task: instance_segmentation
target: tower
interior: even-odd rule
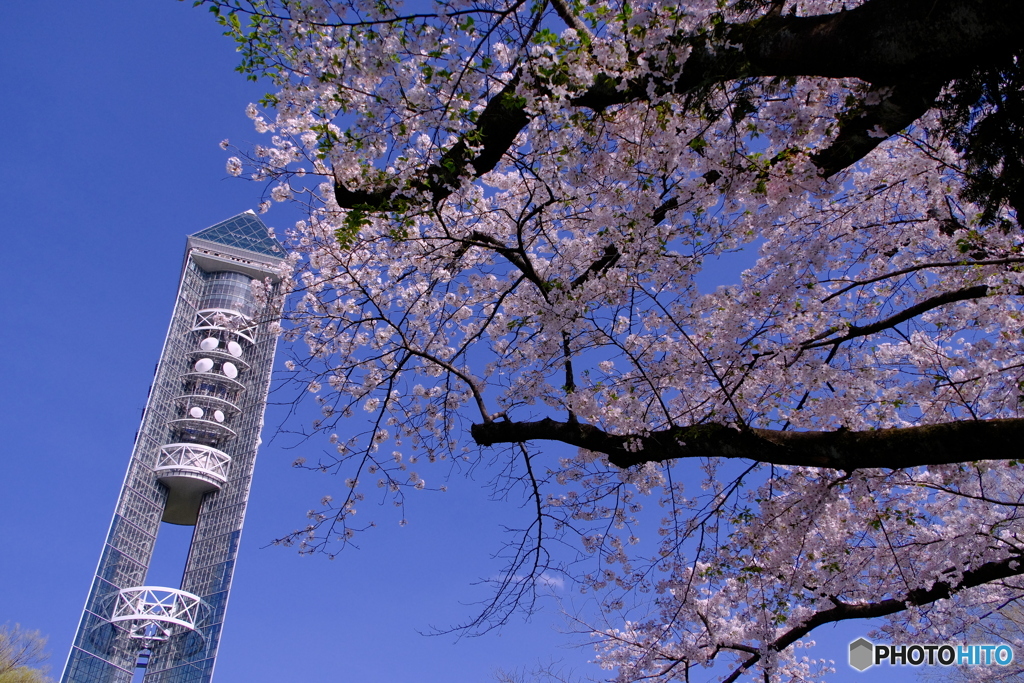
[[[258,307],[250,285],[253,280],[276,282],[285,251],[251,210],[189,236],[174,310],[121,492],[61,683],[129,683],[138,669],[145,669],[145,683],[206,683],[211,680],[237,552],[266,403],[277,336],[267,324],[281,312]],[[179,588],[148,586],[145,581],[161,522],[195,527]]]

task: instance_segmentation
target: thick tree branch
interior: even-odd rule
[[[914,77],[925,82],[964,76],[979,66],[996,63],[1023,43],[1019,28],[1024,17],[1024,7],[1014,0],[871,0],[853,9],[833,14],[807,17],[774,17],[732,30],[741,38],[744,30],[752,32],[750,43],[742,49],[754,68],[763,75],[788,76],[856,77],[877,85],[907,83]]]
[[[844,336],[828,339],[813,339],[800,345],[802,349],[809,349],[840,344],[858,337],[867,336],[895,326],[929,311],[947,304],[961,301],[984,298],[989,295],[992,288],[987,285],[978,285],[933,296],[886,318],[864,326],[851,325]],[[1012,293],[1019,295],[1024,295],[1024,288],[1016,288]],[[833,331],[825,333],[831,335]]]
[[[617,264],[622,255],[614,244],[610,244],[604,248],[602,256],[591,264],[587,270],[570,282],[573,289],[578,288],[593,278],[598,277]]]
[[[777,465],[818,467],[849,471],[866,468],[894,469],[982,460],[1002,460],[1020,458],[1020,443],[1024,442],[1024,418],[967,421],[870,431],[798,432],[758,429],[740,430],[717,422],[657,431],[642,435],[612,435],[590,424],[557,421],[547,418],[530,422],[496,421],[472,426],[471,435],[479,446],[540,440],[557,441],[607,455],[613,465],[624,468],[645,463],[688,458],[724,458],[747,459]]]
[[[502,256],[518,269],[528,281],[532,283],[543,293],[547,291],[549,286],[547,282],[538,274],[522,249],[508,246],[490,235],[478,231],[474,231],[468,236],[471,241],[467,244],[476,244],[493,250]]]
[[[349,190],[339,183],[335,184],[335,198],[342,208],[356,208],[372,211],[384,211],[401,209],[403,203],[425,195],[434,202],[441,201],[459,186],[461,177],[466,174],[479,177],[493,169],[512,144],[515,137],[529,122],[529,116],[515,94],[520,78],[516,76],[490,100],[477,119],[475,128],[444,153],[439,161],[425,170],[421,178],[407,187],[387,186],[375,191]]]
[[[1024,574],[1024,562],[1020,556],[1012,556],[999,561],[988,562],[965,572],[956,584],[944,581],[935,582],[930,588],[920,588],[912,590],[903,598],[891,598],[872,603],[846,603],[835,600],[836,606],[813,615],[803,625],[788,632],[773,643],[773,648],[779,650],[790,645],[820,625],[852,619],[876,618],[900,612],[911,607],[926,605],[951,597],[958,592],[1004,579]]]
[[[932,108],[945,82],[940,80],[931,82],[913,81],[882,87],[880,96],[881,101],[876,105],[866,107],[855,115],[839,121],[839,134],[827,148],[812,155],[811,159],[823,177],[829,177],[858,161],[889,137],[906,128]]]
[[[841,123],[840,135],[832,146],[812,158],[826,177],[856,162],[883,140],[870,132],[892,134],[906,127],[931,107],[941,86],[982,66],[995,63],[1024,46],[1024,4],[1018,0],[870,0],[853,10],[811,17],[780,16],[773,12],[747,23],[717,26],[715,37],[680,35],[669,39],[668,53],[673,63],[652,65],[658,75],[624,82],[602,73],[589,88],[569,100],[571,105],[600,111],[612,106],[674,94],[683,96],[707,85],[744,78],[806,76],[842,78],[855,77],[892,90],[880,104],[864,109],[864,115]],[[519,74],[489,101],[473,129],[407,187],[388,186],[375,191],[352,191],[337,183],[336,198],[341,207],[375,211],[395,210],[425,195],[436,203],[450,195],[463,176],[478,177],[494,168],[532,118],[516,93],[520,80]]]
[[[957,261],[937,261],[920,263],[897,270],[860,280],[853,281],[834,292],[821,300],[824,303],[845,293],[855,288],[883,280],[897,277],[922,270],[955,267],[1016,264],[1024,262],[1024,258],[1018,257],[1003,258],[983,260],[968,259]]]
[[[959,592],[989,583],[1024,574],[1024,562],[1020,556],[1013,556],[1000,561],[989,562],[964,572],[958,583],[937,582],[928,589],[921,588],[910,591],[905,598],[891,598],[871,603],[845,603],[833,599],[835,607],[816,613],[800,625],[788,631],[770,645],[771,649],[780,652],[822,625],[854,619],[865,619],[881,617],[901,612],[912,607],[925,605],[949,598]],[[758,652],[749,657],[733,675],[724,680],[736,680],[738,674],[755,664],[762,658]],[[745,646],[727,646],[731,649],[747,651]]]

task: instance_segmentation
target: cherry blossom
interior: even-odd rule
[[[1021,490],[1024,254],[1013,153],[976,142],[1015,105],[1022,7],[1003,0],[768,0],[467,2],[205,1],[239,42],[244,70],[273,84],[264,102],[246,109],[263,143],[228,159],[228,172],[273,182],[272,199],[301,202],[309,216],[288,232],[295,298],[287,334],[309,350],[287,368],[323,408],[314,428],[336,445],[337,457],[299,466],[343,473],[347,486],[284,541],[332,555],[351,540],[361,491],[379,487],[397,505],[456,464],[502,457],[498,485],[523,494],[536,519],[512,544],[494,602],[470,626],[484,629],[532,603],[552,576],[600,598],[603,614],[591,622],[599,664],[618,680],[686,680],[703,666],[727,679],[819,680],[830,670],[811,650],[814,628],[846,619],[886,617],[881,635],[894,642],[953,641],[1022,596]],[[753,252],[750,268],[723,274],[721,262]],[[550,441],[575,447],[567,456],[551,455]]]

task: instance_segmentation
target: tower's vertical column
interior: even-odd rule
[[[206,496],[201,507],[181,586],[183,590],[201,597],[208,610],[204,623],[202,648],[184,638],[155,652],[148,666],[147,683],[174,683],[209,680],[213,670],[243,523],[263,418],[263,408],[269,388],[276,337],[264,327],[243,327],[228,320],[217,320],[225,313],[212,314],[208,297],[198,313],[198,324],[194,332],[200,345],[218,338],[222,340],[220,348],[231,349],[231,387],[220,387],[218,391],[241,389],[232,399],[238,406],[229,422],[236,436],[220,447],[232,458],[228,483],[217,493]],[[223,278],[209,281],[210,297],[229,295],[229,286]],[[216,367],[201,381],[224,383],[226,378]]]
[[[128,683],[138,664],[148,665],[146,681],[207,682],[212,675],[262,425],[276,340],[265,323],[280,311],[255,310],[251,280],[275,279],[284,251],[256,216],[248,211],[190,237],[173,316],[118,504],[62,680],[66,683]],[[180,589],[144,585],[160,522],[197,526]]]

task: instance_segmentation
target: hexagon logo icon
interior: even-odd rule
[[[851,643],[849,647],[849,665],[862,672],[874,664],[873,648],[873,643],[862,637]]]

